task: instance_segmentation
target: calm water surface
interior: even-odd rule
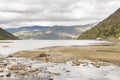
[[[106,41],[102,41],[88,40],[0,40],[0,54],[4,55],[8,55],[8,54],[23,50],[33,50],[39,48],[49,47],[54,46],[80,46],[87,45],[91,45],[99,43],[102,43]]]

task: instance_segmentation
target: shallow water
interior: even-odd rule
[[[91,45],[99,43],[102,43],[106,41],[102,41],[88,40],[0,40],[0,54],[3,55],[8,55],[8,54],[23,50],[33,50],[39,48],[49,47],[54,46],[80,46],[87,45]]]
[[[120,67],[115,65],[110,64],[106,66],[102,66],[98,68],[97,68],[90,63],[94,63],[93,62],[85,60],[88,64],[87,66],[83,66],[82,64],[78,66],[73,66],[73,63],[71,61],[64,63],[57,63],[47,62],[46,64],[46,62],[34,60],[21,58],[9,58],[9,60],[8,58],[9,62],[13,64],[13,63],[15,64],[19,63],[20,65],[20,63],[26,65],[32,65],[32,68],[39,68],[44,71],[41,72],[37,74],[39,75],[35,75],[40,77],[43,78],[48,78],[50,75],[50,79],[51,77],[53,80],[120,80]],[[39,80],[37,79],[29,79],[32,80]],[[59,75],[54,75],[58,73],[59,73]],[[20,79],[16,79],[14,80],[18,80]],[[17,78],[19,77],[14,77]],[[48,80],[49,80],[49,79],[45,79]],[[42,78],[41,80],[43,80]]]

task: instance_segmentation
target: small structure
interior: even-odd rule
[[[103,39],[99,37],[97,38],[95,39],[101,41],[103,40]]]

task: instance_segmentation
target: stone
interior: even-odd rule
[[[7,63],[4,63],[4,66],[7,66]]]
[[[41,57],[45,57],[50,56],[48,54],[42,53],[38,56]]]
[[[57,73],[52,73],[55,75],[60,75],[62,74],[55,72]]]
[[[66,72],[71,72],[68,70],[66,70]]]
[[[11,75],[11,73],[7,73],[6,76],[6,77],[10,77]]]
[[[0,68],[0,72],[3,72],[5,70],[2,68]]]
[[[89,65],[88,64],[86,61],[83,65],[84,67]]]
[[[35,72],[39,71],[39,68],[35,68],[35,69],[30,70],[30,72]]]
[[[19,72],[19,75],[23,75],[23,76],[28,74],[28,72],[27,71],[23,71],[23,70]]]
[[[49,80],[54,80],[51,78],[49,78]]]
[[[0,77],[4,77],[4,75],[0,75]]]
[[[11,65],[7,68],[10,70],[19,70],[19,66],[17,65],[13,65],[15,64]]]

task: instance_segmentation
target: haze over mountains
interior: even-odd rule
[[[29,26],[17,28],[12,28],[6,29],[7,31],[13,34],[21,39],[41,39],[39,40],[43,39],[41,40],[45,39],[49,40],[54,39],[62,39],[60,40],[67,39],[76,39],[79,35],[80,34],[89,29],[97,24],[98,23],[93,23],[84,25],[68,26]]]
[[[105,39],[116,39],[120,38],[120,7],[117,11],[101,22],[99,24],[95,23],[84,25],[68,26],[28,26],[17,28],[13,28],[5,29],[8,31],[8,32],[5,31],[4,30],[0,28],[0,39],[17,39],[17,38],[18,37],[20,39],[38,39],[42,40],[44,39],[48,40],[57,39],[55,40],[60,39],[78,39],[76,38],[81,39],[95,39],[99,37]],[[13,34],[14,34],[14,36],[12,35]],[[9,32],[11,32],[10,33],[8,33]],[[17,36],[17,37],[14,37],[16,36]],[[11,34],[10,34],[11,33],[13,33]]]
[[[106,39],[116,39],[120,38],[120,7],[117,11],[104,20],[94,27],[89,30],[88,30],[80,35],[78,38],[79,39],[94,39],[98,37]]]

